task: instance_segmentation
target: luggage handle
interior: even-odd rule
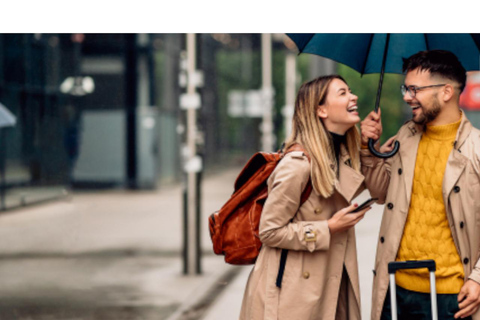
[[[418,260],[416,261],[411,260],[407,261],[402,261],[390,262],[388,265],[388,270],[390,278],[390,295],[392,316],[392,320],[398,320],[398,315],[396,299],[396,286],[395,275],[396,271],[402,269],[413,269],[426,268],[429,270],[430,278],[431,305],[432,315],[432,320],[438,320],[438,309],[437,305],[435,273],[436,269],[436,265],[434,260]]]
[[[404,269],[415,269],[426,268],[431,272],[437,271],[436,270],[436,265],[434,260],[410,260],[406,261],[402,261],[390,262],[388,265],[388,270],[389,274],[395,273],[397,270]]]

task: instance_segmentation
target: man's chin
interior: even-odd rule
[[[425,124],[425,117],[421,116],[417,116],[419,115],[415,116],[412,116],[412,121],[417,124],[421,125]]]

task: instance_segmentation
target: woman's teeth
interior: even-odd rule
[[[354,106],[350,107],[346,110],[349,112],[353,112],[357,110],[359,108],[357,106]]]

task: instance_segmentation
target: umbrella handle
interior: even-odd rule
[[[370,138],[368,144],[369,149],[371,153],[377,157],[387,159],[385,158],[389,158],[393,156],[398,152],[400,145],[401,144],[397,141],[395,141],[394,147],[392,151],[387,153],[381,153],[376,150],[374,146],[376,142],[376,141]]]

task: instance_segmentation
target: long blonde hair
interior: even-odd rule
[[[332,139],[320,118],[317,115],[317,110],[326,100],[328,89],[331,82],[335,79],[339,79],[346,83],[346,82],[340,75],[329,75],[320,77],[303,84],[300,88],[296,99],[291,134],[285,143],[285,150],[295,144],[300,144],[310,156],[311,162],[311,176],[313,188],[325,198],[329,197],[333,194],[338,166],[333,145]],[[346,145],[350,158],[352,168],[360,172],[360,158],[359,154],[360,144],[360,135],[356,126],[352,126],[346,133]],[[333,163],[333,168],[329,165]]]

